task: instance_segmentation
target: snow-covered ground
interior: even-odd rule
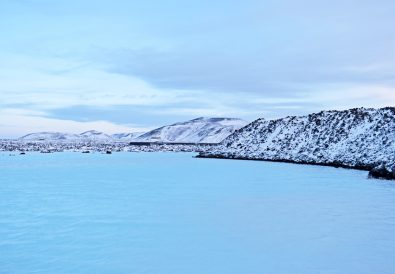
[[[395,108],[370,109],[359,108],[342,111],[324,111],[306,116],[297,117],[293,116],[275,120],[259,119],[226,138],[221,144],[201,153],[199,157],[210,157],[288,161],[299,163],[320,164],[372,170],[371,175],[380,177],[395,178]]]
[[[113,140],[100,139],[94,140],[87,139],[89,140],[55,141],[9,140],[0,140],[0,151],[13,153],[40,152],[44,153],[65,152],[82,152],[86,153],[93,152],[102,152],[106,153],[115,152],[192,152],[199,152],[206,151],[215,144],[183,144],[167,143],[169,144],[161,143],[142,143],[136,144],[122,141],[116,142]]]

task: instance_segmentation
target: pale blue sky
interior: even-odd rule
[[[373,107],[395,105],[395,1],[364,0],[302,1],[284,0],[270,1],[161,1],[37,0],[1,0],[0,8],[0,137],[14,137],[33,131],[51,130],[77,132],[94,128],[109,132],[142,130],[160,125],[202,116],[219,116],[238,117],[250,120],[260,117],[268,118],[304,114],[323,109],[341,109],[360,106]]]

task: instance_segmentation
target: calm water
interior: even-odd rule
[[[330,168],[265,162],[195,159],[189,154],[157,153],[118,153],[110,155],[69,153],[33,154],[12,157],[0,153],[0,273],[79,273],[228,274],[278,274],[317,274],[342,273],[395,274],[395,182],[366,179],[367,172]]]

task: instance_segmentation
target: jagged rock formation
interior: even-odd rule
[[[395,179],[395,108],[389,107],[378,109],[359,108],[342,111],[324,111],[300,117],[293,116],[275,120],[259,119],[232,134],[217,146],[211,148],[207,151],[200,153],[199,157],[282,161],[309,164],[329,165],[334,166],[370,170],[370,176],[391,179]]]
[[[143,142],[154,142],[177,143],[218,143],[220,142],[231,134],[236,130],[239,129],[248,123],[240,119],[232,118],[203,118],[203,117],[188,121],[174,124],[162,127],[148,132],[135,139],[136,141]]]

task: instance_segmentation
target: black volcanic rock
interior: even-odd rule
[[[386,165],[380,165],[370,170],[369,175],[370,178],[374,178],[391,179],[395,179],[395,170],[393,167],[392,170],[388,170],[385,166]]]

